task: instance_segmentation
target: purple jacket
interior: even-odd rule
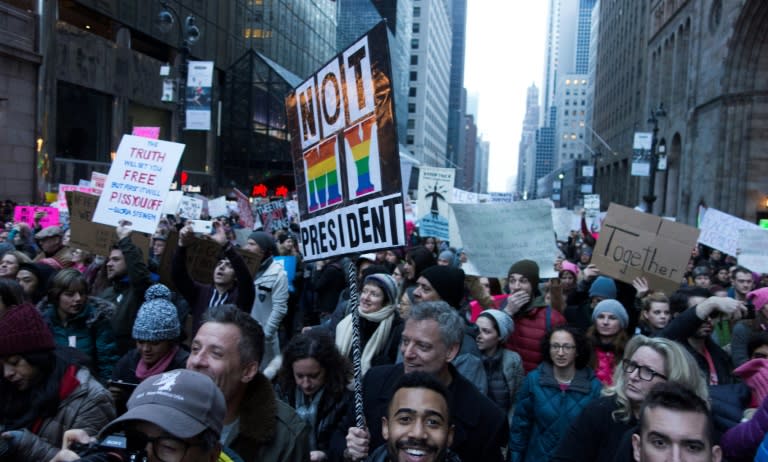
[[[748,461],[752,461],[759,446],[768,432],[768,398],[765,398],[757,410],[751,420],[741,423],[730,429],[723,435],[720,442],[723,452],[724,458],[732,462]]]

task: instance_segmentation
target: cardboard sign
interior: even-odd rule
[[[233,189],[237,199],[238,211],[240,223],[243,227],[249,230],[254,229],[254,219],[253,212],[251,208],[251,204],[247,196],[237,189]]]
[[[110,225],[116,225],[122,220],[130,221],[134,230],[151,234],[155,232],[161,217],[164,202],[184,148],[182,144],[150,139],[132,135],[124,135],[119,145],[115,159],[111,166],[106,184],[93,217],[94,222]]]
[[[35,224],[34,219],[35,214],[39,212],[43,213],[40,223],[41,227],[44,228],[51,226],[55,226],[60,224],[59,210],[55,207],[39,206],[16,206],[14,209],[14,222],[23,222],[29,224],[34,229]]]
[[[191,277],[196,281],[203,284],[213,284],[213,273],[214,269],[218,263],[222,250],[221,246],[213,240],[195,237],[193,244],[189,248],[187,252],[187,269]],[[261,260],[256,254],[241,249],[237,249],[238,254],[243,258],[252,276],[258,270]]]
[[[730,255],[735,255],[738,248],[739,236],[739,231],[745,229],[760,229],[757,225],[738,218],[713,208],[708,208],[700,224],[701,232],[699,239],[700,243],[719,250]]]
[[[94,194],[97,192],[91,187],[85,187],[77,185],[60,184],[59,186],[58,201],[56,207],[61,211],[68,211],[68,206],[66,198],[66,193],[71,191],[75,191],[90,194]]]
[[[66,192],[70,213],[70,248],[78,248],[96,255],[108,256],[113,246],[118,240],[115,227],[93,222],[92,218],[100,196],[74,191]],[[150,236],[139,232],[132,232],[131,237],[132,242],[147,255],[150,247]]]
[[[539,267],[541,277],[554,277],[553,261],[559,253],[556,244],[551,211],[551,202],[547,200],[517,201],[511,204],[451,204],[451,231],[450,242],[457,247],[464,247],[470,260],[462,266],[466,274],[493,277],[505,275],[511,265],[519,260],[528,259],[535,261]]]
[[[738,264],[758,273],[768,273],[768,230],[759,229],[743,229],[739,231],[739,245]]]
[[[420,168],[417,203],[419,214],[419,233],[421,237],[433,236],[443,240],[449,240],[449,202],[453,197],[453,189],[455,173],[455,169],[430,167],[424,166]]]
[[[626,207],[611,203],[592,257],[592,263],[596,265],[603,274],[631,284],[634,278],[641,276],[647,279],[651,290],[660,290],[669,295],[679,288],[692,250],[699,235],[699,229],[666,220],[658,216],[642,213]]]
[[[301,222],[300,227],[301,250],[307,262],[354,252],[363,252],[405,245],[405,230],[399,156],[392,92],[392,81],[386,24],[382,22],[334,58],[287,96],[286,107],[290,131]]]
[[[203,209],[203,201],[197,198],[189,196],[181,196],[179,203],[178,215],[184,218],[197,220],[201,217]]]
[[[288,229],[290,222],[284,200],[278,198],[278,200],[263,204],[258,205],[256,208],[256,213],[260,220],[264,231],[270,233],[283,229]]]

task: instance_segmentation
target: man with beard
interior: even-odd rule
[[[687,297],[687,304],[689,308],[678,315],[663,329],[656,336],[672,339],[680,343],[693,355],[706,378],[709,385],[720,385],[733,383],[734,379],[732,374],[733,366],[729,355],[712,340],[713,321],[722,316],[728,319],[736,320],[741,319],[746,312],[746,308],[743,302],[727,297],[721,297],[709,296],[709,292],[702,288],[680,289],[675,295],[681,298]]]
[[[260,325],[247,313],[232,305],[222,305],[208,310],[192,343],[187,368],[210,376],[225,395],[226,411],[220,441],[224,446],[230,447],[247,462],[305,462],[309,453],[309,428],[290,406],[277,399],[270,382],[258,369],[264,353],[264,334]]]
[[[363,380],[363,404],[367,429],[354,426],[355,411],[350,408],[345,419],[334,434],[331,444],[331,460],[337,460],[343,455],[345,461],[358,461],[367,459],[370,450],[384,443],[382,436],[382,417],[387,415],[387,403],[394,394],[398,380],[404,375],[414,372],[424,372],[433,376],[447,388],[447,399],[456,428],[455,437],[449,447],[461,458],[468,461],[503,462],[502,448],[507,446],[509,431],[507,419],[503,411],[479,391],[474,384],[462,376],[453,365],[463,337],[463,320],[445,301],[430,301],[416,304],[411,310],[405,323],[400,350],[403,357],[403,363],[375,367],[369,370]]]
[[[389,403],[386,416],[382,418],[382,435],[386,442],[372,453],[366,461],[371,462],[407,462],[415,459],[421,462],[460,462],[459,457],[448,449],[453,440],[454,430],[448,405],[447,391],[444,385],[432,375],[422,372],[413,372],[402,376],[395,387],[395,391]]]

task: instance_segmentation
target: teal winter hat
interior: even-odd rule
[[[592,321],[594,322],[601,313],[607,312],[613,314],[619,319],[622,330],[627,327],[629,320],[627,312],[621,303],[613,299],[607,299],[598,303],[595,307],[592,313]]]
[[[589,291],[589,297],[601,297],[607,299],[615,299],[617,294],[617,290],[614,282],[611,278],[604,276],[599,276],[592,284]]]

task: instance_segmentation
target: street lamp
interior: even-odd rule
[[[658,138],[657,134],[659,129],[658,125],[660,118],[666,117],[667,114],[663,106],[663,103],[660,103],[657,109],[651,111],[651,114],[647,122],[653,125],[651,144],[649,180],[649,190],[647,195],[643,197],[643,198],[646,203],[646,211],[651,214],[653,214],[653,206],[656,199],[655,192],[655,184],[658,159],[657,151]]]
[[[173,8],[169,4],[166,0],[159,0],[163,9],[158,13],[157,22],[159,28],[162,33],[166,33],[170,32],[176,22],[178,25],[178,48],[180,56],[178,64],[177,101],[176,101],[178,128],[177,137],[176,141],[181,141],[183,131],[185,126],[186,94],[186,85],[188,65],[188,60],[190,52],[190,47],[200,40],[201,32],[197,25],[194,15],[188,15],[182,25],[178,12]]]

